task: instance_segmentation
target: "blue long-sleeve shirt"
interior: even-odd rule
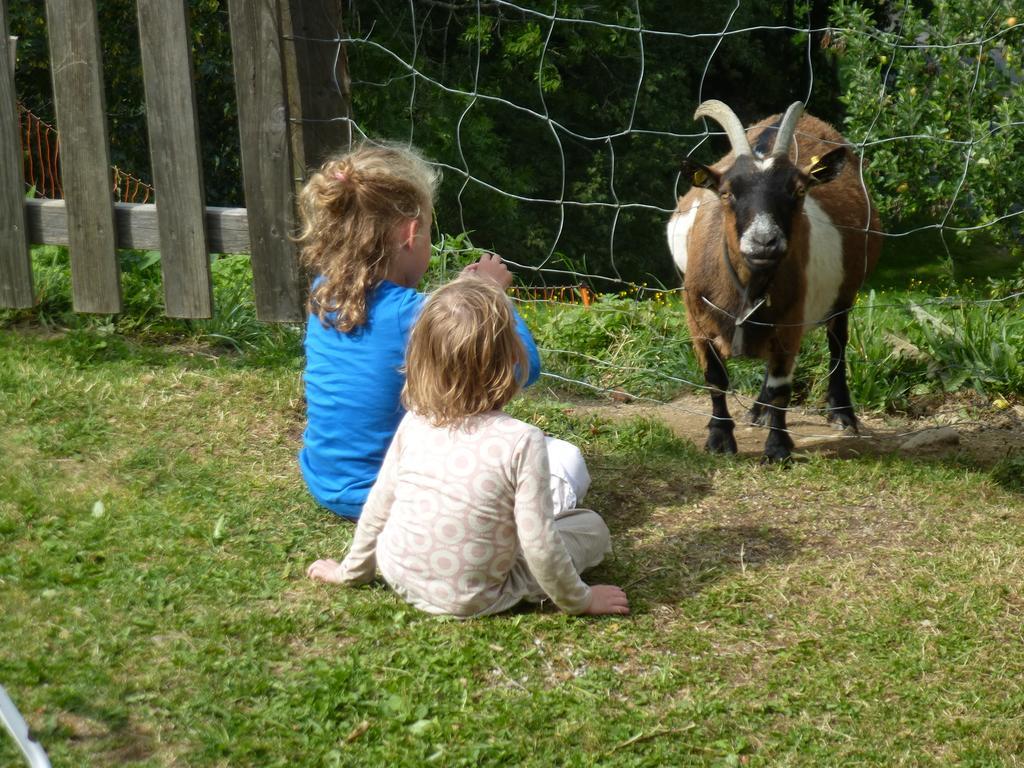
[[[411,328],[427,298],[424,294],[385,280],[373,290],[368,300],[368,322],[347,334],[323,325],[315,314],[309,316],[305,340],[306,363],[304,378],[307,409],[307,424],[299,457],[300,468],[309,489],[318,502],[343,517],[357,519],[379,471],[389,445],[405,412],[399,400],[405,377],[401,372]],[[536,381],[540,372],[540,360],[535,342],[521,317],[516,313],[517,330],[525,346],[529,361],[528,385]]]

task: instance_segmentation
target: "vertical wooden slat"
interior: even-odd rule
[[[115,243],[114,215],[102,72],[102,60],[95,0],[46,0],[47,22],[57,124],[60,140],[62,183],[67,206],[72,278],[73,307],[76,311],[108,314],[122,311],[120,279]]]
[[[340,39],[343,35],[342,0],[323,0],[313,3],[303,0],[283,0],[281,7],[284,32],[284,56],[288,99],[291,122],[293,155],[295,160],[295,177],[298,187],[304,182],[308,170],[317,168],[330,155],[350,148],[352,139],[350,85],[346,50]]]
[[[14,39],[8,37],[7,0],[0,0],[0,308],[21,308],[33,305],[33,294],[31,262],[28,244],[26,215],[24,205],[24,186],[19,125],[14,76]]]
[[[138,0],[138,15],[146,101],[146,112],[160,236],[160,244],[166,315],[173,317],[211,317],[212,295],[209,262],[206,250],[205,207],[196,102],[193,82],[186,0]]]
[[[293,201],[292,167],[281,51],[281,28],[277,0],[228,0],[240,130],[240,143],[244,188],[249,221],[257,312],[259,319],[270,321],[297,321],[303,317],[299,273],[294,245],[290,238]]]

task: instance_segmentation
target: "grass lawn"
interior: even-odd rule
[[[380,586],[345,591],[305,581],[303,568],[317,556],[343,554],[354,529],[320,509],[307,495],[294,463],[303,422],[300,376],[294,366],[255,367],[187,348],[140,347],[73,333],[51,336],[5,329],[0,338],[0,677],[56,765],[243,766],[685,766],[1018,765],[1024,762],[1024,514],[1024,496],[970,463],[902,457],[810,458],[783,469],[705,455],[655,421],[607,421],[538,396],[515,402],[515,413],[583,445],[596,482],[587,502],[606,516],[617,548],[614,556],[588,579],[626,586],[635,611],[629,618],[579,619],[541,608],[464,623],[420,615]],[[20,764],[10,740],[0,737],[0,766]]]

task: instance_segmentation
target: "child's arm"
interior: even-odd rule
[[[349,553],[341,563],[330,559],[317,560],[307,568],[307,576],[314,580],[347,585],[356,585],[371,582],[376,572],[376,541],[389,516],[395,495],[399,452],[399,431],[392,440],[377,478],[363,507]]]
[[[538,380],[541,370],[541,365],[539,353],[535,342],[525,322],[518,312],[514,310],[516,325],[516,331],[524,345],[528,357],[529,371],[527,379],[524,385],[528,387]]]
[[[479,261],[466,267],[463,272],[491,279],[498,283],[504,290],[510,287],[513,281],[513,277],[498,254],[489,253],[482,256]],[[516,330],[527,352],[529,368],[528,375],[524,387],[530,386],[536,382],[540,375],[541,365],[539,353],[535,342],[525,322],[518,312],[513,307],[516,323]]]
[[[550,474],[547,452],[541,430],[532,429],[518,444],[513,454],[513,468],[516,490],[514,511],[519,544],[532,574],[546,594],[563,610],[571,614],[592,613],[628,613],[628,601],[624,610],[619,610],[626,595],[618,588],[606,586],[588,587],[581,579],[561,538],[556,530],[548,481]]]

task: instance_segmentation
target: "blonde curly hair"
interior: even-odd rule
[[[394,234],[396,226],[411,219],[421,219],[431,211],[440,176],[414,149],[393,145],[366,145],[328,160],[310,177],[299,195],[300,231],[298,237],[301,264],[308,274],[321,278],[309,294],[308,309],[326,327],[333,326],[344,333],[366,324],[368,293],[387,276],[395,251]]]
[[[466,274],[439,288],[428,299],[413,328],[406,354],[406,380],[402,393],[402,403],[408,409],[426,418],[436,426],[456,426],[470,416],[503,408],[522,387],[529,376],[529,361],[525,347],[517,332],[511,301],[497,284],[487,278]]]

